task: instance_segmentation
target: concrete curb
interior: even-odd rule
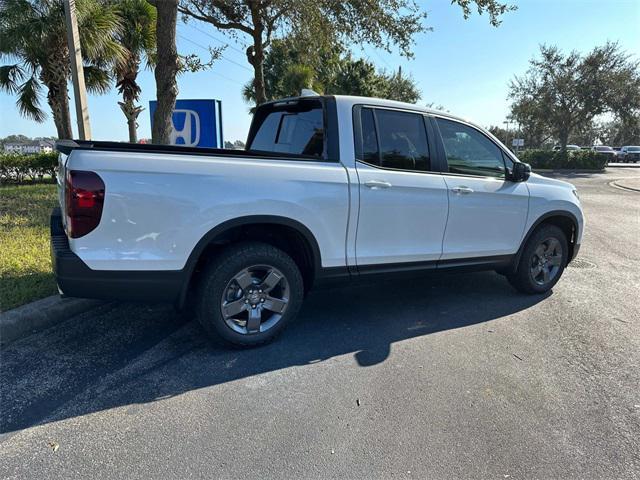
[[[610,186],[611,185],[618,188],[623,190],[636,192],[640,192],[640,188],[638,188],[634,186],[629,186],[624,184],[624,180],[615,180],[610,182]]]
[[[640,168],[640,163],[616,163],[612,164],[608,164],[608,167],[613,168]]]
[[[605,173],[606,169],[599,170],[593,169],[533,169],[533,173]]]
[[[97,300],[70,298],[63,299],[58,296],[51,296],[4,312],[0,314],[0,344],[5,345],[16,340],[27,336],[38,331],[44,330],[73,316],[92,309],[105,303]]]

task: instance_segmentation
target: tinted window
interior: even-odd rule
[[[373,110],[364,107],[361,111],[361,139],[362,151],[358,153],[360,159],[370,164],[379,165],[379,154],[376,131]]]
[[[429,151],[423,115],[405,112],[377,109],[375,113],[377,124],[378,143],[380,152],[379,160],[373,163],[382,167],[406,170],[428,171],[430,167]]]
[[[256,133],[248,148],[252,150],[259,150],[322,157],[324,150],[324,128],[322,104],[317,101],[301,101],[295,104],[273,107],[266,107],[259,109],[255,120],[259,125]]]
[[[504,178],[505,174],[505,166],[502,153],[498,146],[477,130],[460,123],[437,118],[437,121],[443,141],[449,168],[449,172],[453,173]]]

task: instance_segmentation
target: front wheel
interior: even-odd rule
[[[553,225],[544,225],[537,229],[528,240],[524,248],[515,273],[507,276],[511,285],[521,292],[531,294],[539,294],[549,291],[559,280],[567,263],[568,253],[568,244],[566,236],[561,229]]]
[[[244,347],[255,346],[269,342],[297,315],[303,299],[303,279],[295,262],[284,252],[268,244],[250,242],[237,245],[228,248],[210,262],[205,271],[200,283],[196,315],[200,324],[214,340],[222,340],[226,343]]]

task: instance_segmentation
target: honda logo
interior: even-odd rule
[[[174,109],[172,120],[173,127],[170,137],[170,143],[175,145],[198,146],[200,139],[200,119],[198,114],[196,111],[187,109]]]

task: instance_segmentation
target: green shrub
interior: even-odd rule
[[[526,150],[518,154],[518,158],[523,162],[530,164],[533,170],[540,169],[573,169],[596,170],[603,170],[606,166],[608,159],[607,155],[591,150],[583,150],[566,152],[546,150]]]
[[[13,153],[6,153],[0,154],[0,180],[4,183],[22,183],[28,180],[33,181],[37,179],[42,180],[46,174],[55,180],[58,157],[56,152],[29,155]]]

